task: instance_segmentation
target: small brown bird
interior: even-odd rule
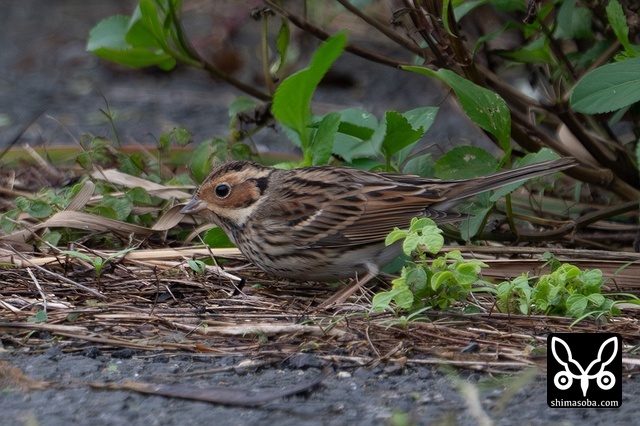
[[[570,157],[535,164],[482,177],[465,180],[442,180],[390,173],[374,173],[352,168],[324,166],[285,170],[277,169],[245,161],[230,162],[216,167],[202,184],[191,201],[180,211],[184,214],[199,213],[222,229],[249,260],[265,271],[278,277],[304,281],[326,281],[366,275],[365,281],[377,275],[380,269],[401,253],[401,241],[385,247],[384,239],[395,227],[406,228],[413,217],[428,217],[439,223],[459,220],[460,215],[447,213],[452,206],[474,195],[510,184],[553,173],[572,167],[576,163]]]

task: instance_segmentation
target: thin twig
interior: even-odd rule
[[[308,33],[322,40],[328,39],[331,35],[331,34],[301,18],[287,10],[280,7],[270,0],[263,0],[273,11],[287,19],[291,23]],[[355,46],[351,44],[347,44],[345,50],[351,53],[374,62],[393,67],[398,68],[403,65],[411,65],[410,62],[399,61],[388,58],[372,51]]]
[[[63,276],[52,271],[50,271],[36,264],[13,248],[10,248],[14,253],[24,261],[39,271],[52,276],[62,281],[91,294],[103,300],[108,300],[107,296],[104,295],[94,290],[76,282],[69,279]]]
[[[39,282],[33,273],[31,269],[32,268],[25,268],[32,279],[36,287],[42,298],[43,302],[43,309],[46,313],[47,311],[47,298]]]

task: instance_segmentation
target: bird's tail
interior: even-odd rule
[[[464,200],[478,194],[488,191],[504,187],[508,185],[551,174],[576,166],[578,164],[572,156],[558,159],[542,162],[529,165],[510,170],[499,172],[491,175],[474,178],[469,180],[449,181],[442,182],[452,182],[451,189],[446,194],[446,200],[434,207],[438,210],[446,210]]]

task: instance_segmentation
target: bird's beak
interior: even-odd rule
[[[181,214],[189,215],[198,213],[206,209],[206,203],[198,198],[194,198],[188,202],[180,211]]]

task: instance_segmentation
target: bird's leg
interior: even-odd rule
[[[378,267],[370,263],[367,267],[367,272],[362,278],[356,277],[345,287],[319,305],[319,309],[326,309],[343,303],[354,293],[361,288],[372,279],[378,275],[379,271]]]

